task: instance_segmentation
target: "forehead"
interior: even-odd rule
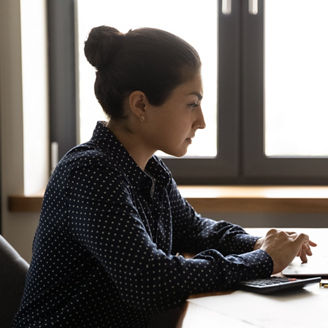
[[[176,87],[174,90],[174,93],[187,96],[192,95],[196,96],[201,99],[203,94],[202,81],[201,74],[197,72],[192,78]]]

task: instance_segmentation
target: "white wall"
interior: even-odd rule
[[[24,150],[31,160],[37,155],[47,159],[48,131],[47,125],[39,121],[46,117],[48,103],[47,94],[43,93],[47,85],[47,79],[44,71],[26,70],[23,77],[22,63],[22,50],[28,51],[26,45],[22,48],[20,4],[20,0],[0,0],[0,9],[0,94],[1,172],[1,216],[2,234],[20,253],[26,260],[30,261],[33,236],[38,222],[39,214],[13,213],[8,212],[7,205],[8,195],[23,194],[25,190],[24,185],[24,177],[28,178],[32,170],[41,176],[38,180],[38,187],[32,187],[41,190],[40,185],[46,183],[41,179],[47,179],[48,169],[47,161],[41,160],[44,165],[28,166],[30,171],[24,171]],[[33,57],[27,57],[28,65],[40,65],[45,62],[46,52],[36,45],[43,41],[31,34],[26,36],[25,41],[30,37],[31,46],[35,49],[37,61],[30,60]],[[45,15],[45,0],[22,0],[22,2],[29,3],[35,10],[25,17],[24,24],[33,19],[33,15]],[[24,119],[24,109],[32,109],[27,106],[36,107],[33,117],[33,124]],[[39,133],[40,140],[33,145],[33,137],[29,147],[24,140],[29,139],[29,134],[32,130]],[[46,30],[46,25],[37,27]],[[33,101],[33,97],[40,99]],[[36,19],[40,24],[40,19]],[[25,83],[23,87],[23,78]]]

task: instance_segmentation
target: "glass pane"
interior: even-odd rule
[[[206,129],[198,131],[192,145],[190,145],[187,156],[198,157],[214,157],[217,153],[217,66],[218,59],[217,54],[218,27],[217,0],[209,0],[205,2],[198,0],[163,0],[159,1],[147,0],[123,0],[119,1],[97,0],[82,0],[77,2],[77,10],[79,54],[80,124],[80,143],[90,139],[96,121],[106,119],[94,95],[94,89],[95,69],[87,62],[83,51],[84,43],[92,27],[103,25],[113,26],[123,32],[140,27],[153,27],[166,30],[179,36],[194,46],[198,51],[202,60],[202,69],[204,96],[202,103],[205,120],[207,125]]]
[[[304,156],[328,156],[328,99],[327,95],[328,77],[328,42],[326,41],[328,28],[328,0],[275,0],[265,2],[265,155],[270,156],[285,156],[289,157]]]

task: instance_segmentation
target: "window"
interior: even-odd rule
[[[324,41],[328,23],[324,16],[328,8],[325,0],[313,0],[310,7],[317,9],[310,14],[308,1],[302,0],[209,0],[204,3],[199,0],[161,1],[142,0],[138,1],[126,0],[116,3],[100,0],[56,0],[48,0],[50,51],[51,139],[59,142],[60,157],[73,145],[90,137],[95,121],[104,118],[93,94],[94,71],[81,54],[83,43],[91,27],[103,24],[114,26],[123,31],[141,26],[148,26],[166,29],[186,39],[199,51],[203,62],[204,98],[203,108],[206,116],[207,128],[199,133],[198,145],[182,159],[164,158],[179,183],[193,184],[244,183],[328,183],[328,147],[326,142],[328,134],[325,126],[328,101],[325,96],[325,88],[328,75],[327,53],[328,49]],[[140,14],[140,21],[128,16],[127,8]],[[88,117],[92,113],[93,121]],[[95,114],[97,106],[99,115]]]
[[[244,131],[243,136],[244,149],[243,166],[245,176],[255,180],[264,179],[279,183],[327,183],[328,173],[327,168],[328,163],[326,139],[328,135],[323,123],[327,117],[328,102],[323,89],[328,77],[327,52],[328,48],[324,43],[327,25],[325,17],[328,7],[327,1],[321,0],[311,1],[311,7],[306,0],[288,0],[286,1],[259,1],[259,15],[251,15],[249,21],[245,20],[243,24],[243,31],[244,35],[242,65],[243,85],[242,110]]]
[[[87,61],[84,54],[84,42],[87,38],[90,31],[93,27],[103,25],[110,25],[125,33],[130,29],[147,26],[164,29],[185,39],[197,49],[201,58],[207,58],[202,63],[203,86],[205,91],[202,104],[205,109],[204,114],[207,125],[206,131],[199,131],[197,137],[188,150],[187,157],[215,157],[217,153],[216,137],[217,105],[217,1],[206,1],[199,7],[199,0],[164,0],[160,1],[146,0],[122,0],[114,3],[107,0],[86,1],[77,1],[77,21],[79,84],[80,142],[84,142],[90,139],[97,120],[106,118],[95,96],[94,91],[95,70]],[[197,8],[197,19],[195,19],[195,8]],[[124,19],[119,15],[124,11]],[[140,10],[140,8],[147,8],[147,10]]]
[[[23,114],[22,118],[24,141],[23,145],[24,165],[24,194],[27,195],[38,193],[43,189],[49,177],[48,146],[48,87],[47,83],[48,79],[47,68],[47,37],[45,5],[44,1],[40,0],[36,0],[31,2],[22,1],[20,4],[20,47],[21,63],[22,85],[22,110]]]
[[[267,1],[265,9],[265,59],[264,72],[265,80],[265,155],[270,156],[284,156],[313,157],[328,156],[328,131],[326,127],[328,119],[328,100],[326,94],[326,90],[328,83],[328,44],[324,41],[328,27],[328,22],[326,18],[328,10],[328,2],[324,0],[311,2],[311,8],[315,8],[315,14],[311,20],[311,24],[304,24],[309,17],[309,3],[305,1],[292,0],[286,1]],[[296,7],[293,24],[290,24],[290,16]],[[277,17],[279,17],[279,24],[277,24]]]

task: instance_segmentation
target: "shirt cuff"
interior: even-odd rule
[[[270,277],[273,271],[273,263],[272,259],[264,250],[259,249],[254,251],[253,251],[239,255],[237,256],[242,258],[242,263],[246,264],[234,277],[232,284],[237,283],[241,281],[257,279]],[[230,255],[233,257],[236,255]],[[227,256],[228,260],[230,256]]]
[[[254,250],[254,246],[256,242],[260,237],[253,236],[246,233],[242,233],[244,234],[239,234],[235,236],[236,240],[235,245],[237,245],[238,249],[236,250],[239,254],[253,251]]]

